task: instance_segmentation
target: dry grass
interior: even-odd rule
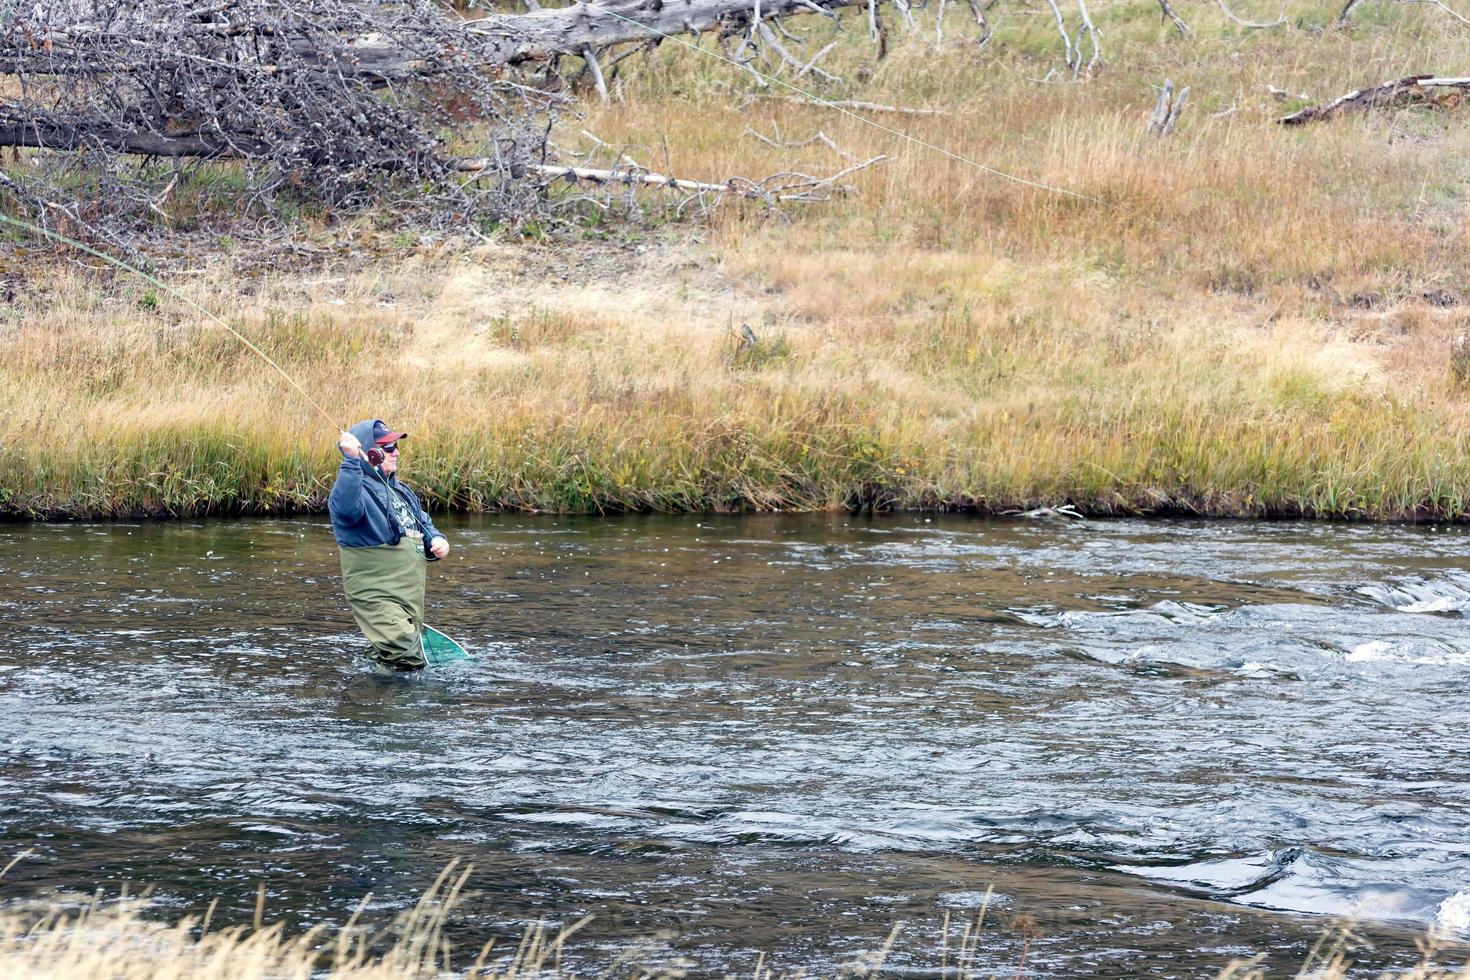
[[[522,976],[565,976],[560,964],[566,941],[585,923],[577,923],[554,933],[541,926],[528,927],[516,948],[498,948],[492,939],[456,968],[453,950],[445,936],[446,922],[471,872],[451,864],[414,907],[398,917],[390,927],[377,933],[357,925],[367,899],[334,936],[321,926],[291,937],[281,924],[264,924],[259,906],[254,924],[212,930],[213,904],[204,918],[186,917],[171,924],[149,916],[147,902],[130,900],[12,907],[0,913],[0,975],[28,980],[70,980],[105,977],[114,980],[273,980],[327,976],[357,980],[388,980],[449,975],[499,980]]]
[[[1300,966],[1292,975],[1297,980],[1345,980],[1368,975],[1355,958],[1372,945],[1360,934],[1357,924],[1342,920],[1326,929]],[[1444,963],[1448,951],[1450,959],[1464,957],[1463,946],[1432,930],[1417,941],[1421,961],[1409,968],[1376,973],[1377,980],[1465,980],[1470,977],[1470,961],[1457,965]],[[1233,960],[1218,974],[1216,980],[1269,980],[1274,971],[1264,965],[1266,956],[1260,955],[1252,958]],[[1460,945],[1457,951],[1450,948]]]
[[[527,926],[515,946],[488,941],[476,951],[455,950],[444,929],[471,873],[451,863],[419,902],[378,932],[358,924],[366,899],[338,932],[317,926],[293,937],[279,924],[265,924],[258,905],[254,924],[220,928],[211,921],[214,907],[204,916],[165,922],[143,901],[122,899],[11,905],[0,910],[0,975],[26,980],[69,980],[103,977],[119,980],[304,980],[328,977],[338,980],[401,980],[455,977],[478,980],[510,980],[517,977],[574,980],[578,968],[563,963],[570,941],[589,919],[555,930],[541,924]],[[1044,934],[1029,915],[1016,916],[1007,924],[987,923],[983,906],[977,915],[955,923],[946,912],[940,949],[933,951],[937,975],[958,980],[1024,975],[1029,939]],[[1354,957],[1372,948],[1349,922],[1329,927],[1298,969],[1284,972],[1267,965],[1265,955],[1229,962],[1218,975],[1219,980],[1266,980],[1274,976],[1334,980],[1366,975]],[[1420,943],[1421,961],[1412,967],[1373,974],[1381,980],[1468,980],[1470,965],[1446,962],[1463,956],[1463,949],[1447,951],[1444,941],[1431,932]],[[610,964],[599,967],[596,976],[668,980],[689,975],[685,962],[643,963],[636,942]],[[877,947],[854,956],[838,975],[856,978],[880,976],[902,930],[897,925]],[[804,968],[780,972],[761,955],[750,972],[754,980],[791,980],[811,975]],[[1013,963],[1008,952],[999,962],[990,946],[1000,929],[1010,947],[1018,934],[1025,943]]]
[[[1202,8],[1185,12],[1201,38],[1186,42],[1137,4],[1097,9],[1109,62],[1092,82],[1040,81],[1059,60],[1053,26],[1034,11],[1004,9],[995,41],[977,50],[954,9],[942,51],[932,48],[932,3],[924,37],[900,37],[881,63],[854,29],[824,65],[854,82],[844,96],[946,109],[944,116],[876,119],[998,169],[1084,195],[1084,201],[999,178],[820,108],[759,97],[748,77],[671,43],[621,85],[622,101],[564,126],[563,145],[589,148],[583,128],[648,165],[704,179],[846,165],[822,145],[782,150],[741,134],[747,126],[802,139],[820,129],[851,155],[893,154],[892,162],[855,176],[860,195],[771,219],[750,206],[724,208],[711,227],[638,234],[573,208],[581,244],[534,245],[508,240],[455,254],[379,235],[384,255],[247,277],[218,260],[170,281],[237,322],[345,422],[375,414],[416,430],[404,472],[442,505],[570,510],[960,505],[996,510],[1068,499],[1091,511],[1371,517],[1460,516],[1470,510],[1469,407],[1448,366],[1451,341],[1470,327],[1467,110],[1406,110],[1285,130],[1271,121],[1294,106],[1267,95],[1267,84],[1322,100],[1370,82],[1470,61],[1470,33],[1431,6],[1386,5],[1360,11],[1351,30],[1242,32]],[[298,397],[228,339],[147,287],[72,274],[24,292],[0,333],[0,504],[10,514],[268,511],[318,506],[332,469],[332,432]],[[1170,139],[1145,134],[1154,88],[1165,76],[1192,87],[1191,107]],[[1331,23],[1336,6],[1293,5],[1295,24]],[[817,48],[830,28],[795,21]],[[746,322],[759,343],[739,343]]]

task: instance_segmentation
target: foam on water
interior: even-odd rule
[[[1440,903],[1436,912],[1435,923],[1439,928],[1449,932],[1470,936],[1470,891],[1460,891]]]
[[[1364,585],[1357,589],[1359,593],[1400,612],[1418,614],[1460,612],[1470,609],[1470,583],[1457,580],[1464,577],[1451,574],[1443,577],[1407,579],[1395,582]]]
[[[1410,638],[1401,640],[1374,640],[1354,646],[1343,658],[1347,663],[1394,662],[1410,665],[1433,666],[1470,666],[1470,650],[1457,649],[1444,642],[1419,638]]]

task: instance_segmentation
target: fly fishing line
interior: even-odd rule
[[[37,233],[80,250],[137,276],[198,312],[212,322],[222,327],[243,344],[246,348],[260,357],[294,388],[339,432],[344,430],[327,411],[268,354],[217,315],[152,275],[131,264],[81,242],[45,228],[1,213],[0,221],[24,230]],[[374,474],[390,494],[396,493],[378,468],[383,457],[377,447],[365,447],[361,449]],[[427,539],[421,549],[426,561],[439,560],[429,551]],[[374,462],[374,453],[378,461]]]
[[[778,85],[818,104],[836,111],[887,134],[921,146],[986,173],[1026,186],[1105,206],[1108,202],[1065,188],[1029,179],[994,168],[968,157],[867,118],[843,106],[825,99],[777,77],[763,73],[747,63],[743,64],[677,36],[671,35],[605,7],[583,0],[577,0],[579,5],[608,15],[666,40],[670,40],[743,71],[749,71],[764,81]]]
[[[327,411],[271,357],[237,330],[206,308],[150,274],[124,261],[81,242],[45,228],[1,213],[0,221],[26,231],[34,232],[82,251],[137,276],[198,312],[212,322],[222,327],[238,340],[248,349],[260,357],[294,388],[338,431],[343,430]]]

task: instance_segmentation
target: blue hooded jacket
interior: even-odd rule
[[[388,493],[396,492],[422,524],[426,542],[443,535],[432,523],[415,493],[393,475],[382,476],[362,457],[352,459],[344,458],[328,500],[328,506],[335,540],[343,548],[369,547],[399,544],[403,534],[392,514],[392,507]],[[373,426],[378,420],[368,419],[353,425],[349,431],[356,436],[365,449],[373,444]]]

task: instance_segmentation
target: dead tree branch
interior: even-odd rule
[[[1056,0],[1046,0],[1055,18],[1058,31],[1063,41],[1064,49],[1064,61],[1067,67],[1075,72],[1080,70],[1080,50],[1074,59],[1074,47],[1072,37],[1067,31],[1066,22]]]
[[[987,12],[994,7],[999,0],[967,0],[969,8],[980,30],[978,41],[980,46],[984,46],[992,38],[993,28],[986,16]]]
[[[896,106],[856,100],[817,100],[794,96],[765,96],[767,97],[805,106],[832,107],[850,110],[907,115],[944,115],[943,110],[927,108]]]
[[[1217,5],[1226,18],[1237,25],[1251,29],[1270,29],[1286,24],[1287,20],[1283,13],[1273,22],[1254,22],[1243,19],[1234,14],[1227,5],[1226,0],[1216,0]]]
[[[805,140],[791,141],[784,140],[781,135],[779,127],[772,122],[774,137],[768,137],[748,126],[744,133],[749,135],[764,143],[777,148],[803,148],[814,143],[820,143],[836,154],[848,160],[856,160],[855,156],[843,150],[829,137],[821,130]]]
[[[1437,105],[1447,98],[1461,98],[1463,93],[1470,92],[1470,77],[1445,77],[1429,75],[1416,75],[1384,83],[1370,88],[1353,91],[1329,102],[1305,108],[1276,120],[1281,125],[1299,125],[1311,121],[1327,119],[1347,110],[1364,110],[1399,107],[1418,104]]]
[[[1162,15],[1173,23],[1180,33],[1187,37],[1193,37],[1193,33],[1186,23],[1179,17],[1168,0],[1158,0],[1161,8]],[[1351,2],[1357,2],[1357,0],[1351,0]]]
[[[1174,95],[1174,84],[1171,79],[1166,79],[1162,88],[1148,127],[1148,133],[1164,138],[1172,133],[1178,118],[1187,100],[1190,89],[1187,85],[1179,91],[1177,99]]]
[[[838,183],[842,178],[887,160],[887,155],[881,155],[846,168],[826,177],[790,172],[777,173],[757,182],[736,176],[721,184],[691,180],[634,168],[605,169],[546,165],[533,165],[528,171],[551,183],[561,181],[600,184],[616,183],[674,190],[690,193],[726,194],[757,199],[769,204],[788,202],[816,202],[828,200],[833,196],[853,193],[854,188]],[[468,160],[461,163],[466,171],[475,172],[483,160]]]
[[[1078,37],[1078,61],[1082,60],[1082,34],[1086,34],[1089,43],[1092,47],[1092,55],[1088,60],[1086,71],[1091,75],[1103,58],[1103,31],[1098,31],[1097,27],[1092,22],[1092,17],[1088,12],[1088,0],[1078,0],[1078,10],[1082,23]],[[1073,73],[1078,76],[1083,69],[1079,69]]]
[[[447,222],[490,213],[503,217],[537,207],[534,194],[515,187],[524,166],[543,154],[547,113],[564,98],[489,76],[457,20],[448,17],[436,0],[404,0],[390,5],[363,0],[234,0],[202,8],[187,0],[136,0],[126,3],[50,0],[18,9],[0,27],[0,71],[10,76],[0,98],[0,145],[43,149],[12,183],[33,184],[38,196],[66,203],[86,192],[90,200],[72,212],[95,232],[110,221],[146,228],[159,217],[159,186],[169,175],[136,164],[133,156],[239,161],[245,182],[236,210],[273,222],[282,201],[317,201],[348,209],[375,202],[425,208]],[[466,141],[497,162],[498,181],[485,180],[470,191],[457,182],[448,145]],[[389,71],[355,65],[351,39],[363,35],[391,40],[400,68]],[[47,221],[49,211],[30,209],[38,220]]]
[[[797,73],[796,77],[800,78],[809,72],[814,71],[816,64],[836,47],[838,42],[833,41],[817,52]]]
[[[794,69],[798,78],[809,71],[829,82],[840,84],[842,79],[814,66],[817,58],[805,64],[793,56],[780,42],[767,24],[761,22],[758,26],[759,34],[763,42],[778,55],[781,61]]]
[[[1470,18],[1467,18],[1451,8],[1441,0],[1401,0],[1401,2],[1408,3],[1422,3],[1437,7],[1462,24],[1470,25]]]
[[[590,46],[584,46],[581,51],[582,56],[587,67],[593,78],[600,101],[605,105],[609,103],[610,99],[604,76],[596,54]]]

